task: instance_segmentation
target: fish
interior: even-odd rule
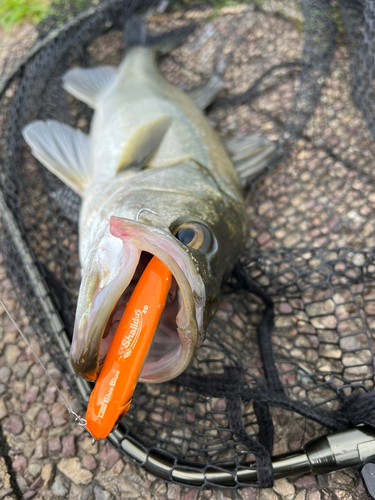
[[[79,217],[79,254],[82,278],[79,291],[70,356],[72,367],[77,375],[92,382],[96,380],[126,305],[143,271],[154,255],[170,269],[173,276],[168,298],[139,380],[152,383],[169,381],[183,372],[191,362],[196,349],[204,342],[207,328],[218,308],[221,289],[245,245],[247,230],[243,192],[241,180],[260,170],[275,149],[264,137],[228,143],[228,150],[237,156],[240,178],[222,141],[202,112],[223,86],[213,79],[203,89],[192,91],[191,96],[168,83],[158,68],[158,51],[155,47],[135,43],[128,47],[125,57],[119,67],[72,68],[63,77],[63,86],[67,92],[94,109],[89,135],[54,120],[33,122],[24,128],[23,135],[34,156],[82,199]]]

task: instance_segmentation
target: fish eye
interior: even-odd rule
[[[213,238],[211,233],[209,229],[204,225],[197,222],[185,222],[174,229],[173,233],[176,238],[182,243],[192,249],[197,250],[202,253],[208,253],[212,250],[213,242]]]

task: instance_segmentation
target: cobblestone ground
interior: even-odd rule
[[[134,498],[156,500],[236,499],[247,500],[359,500],[367,497],[357,472],[349,470],[318,477],[308,476],[277,480],[272,489],[212,490],[199,491],[169,484],[155,478],[122,456],[103,441],[92,447],[90,437],[73,422],[54,386],[46,380],[40,367],[2,308],[0,309],[0,499],[41,499],[104,500]],[[207,20],[188,42],[163,61],[162,70],[171,81],[188,88],[199,83],[214,71],[222,75],[228,91],[233,94],[245,91],[269,66],[300,57],[302,48],[301,15],[297,7],[286,8],[283,2],[266,3],[268,14],[245,7],[229,7],[218,11],[190,11],[187,16],[177,12],[168,17],[158,14],[149,19],[155,31],[161,24],[184,22],[189,19]],[[360,126],[357,113],[350,105],[335,111],[335,122],[330,122],[329,104],[335,102],[335,96],[345,92],[345,53],[341,49],[341,58],[335,62],[333,75],[323,95],[323,106],[317,110],[304,139],[299,142],[284,172],[277,177],[278,189],[286,188],[288,176],[302,169],[311,156],[319,153],[320,163],[330,168],[333,176],[341,176],[340,164],[328,158],[318,139],[325,136],[337,150],[349,142]],[[240,106],[235,109],[213,111],[209,117],[223,132],[262,133],[276,140],[295,91],[296,79],[286,78],[282,86],[273,90],[250,106]],[[296,246],[313,238],[324,238],[324,233],[316,235],[298,226],[300,218],[291,216],[286,227],[281,220],[272,234],[265,229],[267,218],[272,216],[272,188],[259,203],[248,207],[249,220],[253,222],[250,235],[259,247]],[[43,350],[18,301],[11,283],[0,264],[0,296],[16,321],[26,334],[33,348],[69,400],[69,390],[47,352]],[[275,412],[276,425],[275,454],[298,448],[306,430],[308,440],[318,432],[314,426],[298,425],[292,415],[285,418]],[[18,57],[35,40],[35,30],[30,26],[23,26],[0,41],[1,55],[0,64],[8,68],[16,47]],[[113,48],[120,45],[120,33],[110,33],[90,46],[91,53],[99,62],[118,63],[122,53]],[[234,53],[238,35],[247,40]],[[230,28],[239,16],[241,21],[235,31]],[[364,146],[368,138],[363,130]],[[306,177],[306,194],[310,181]],[[322,212],[313,217],[327,216]],[[268,12],[280,12],[277,17]],[[358,185],[357,191],[365,193]]]
[[[73,500],[104,500],[132,498],[150,500],[201,500],[206,499],[271,500],[358,500],[366,498],[364,487],[356,472],[351,470],[315,477],[308,475],[298,478],[276,480],[273,489],[259,490],[248,488],[236,491],[226,490],[200,490],[184,488],[157,479],[121,455],[103,440],[92,447],[89,435],[76,425],[66,411],[62,400],[52,383],[48,382],[32,354],[0,306],[0,420],[2,427],[0,438],[0,499],[12,500],[33,498],[47,500],[66,498]],[[18,302],[10,281],[6,277],[4,269],[0,267],[0,292],[2,300],[28,338],[33,348],[57,383],[63,390],[65,396],[70,398],[69,391],[48,353],[41,348],[28,320]]]

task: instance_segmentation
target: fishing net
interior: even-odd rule
[[[47,346],[76,396],[85,404],[91,387],[73,375],[67,364],[80,278],[77,243],[79,198],[32,157],[21,136],[22,127],[36,119],[54,119],[88,131],[92,112],[86,105],[68,96],[61,87],[61,75],[74,64],[85,68],[101,64],[119,64],[123,56],[122,33],[125,21],[134,10],[145,16],[150,34],[158,34],[195,23],[198,29],[183,44],[160,61],[160,69],[170,81],[186,91],[203,83],[214,73],[221,75],[227,87],[206,113],[221,135],[262,135],[278,143],[279,155],[245,190],[248,224],[248,245],[224,289],[220,307],[208,330],[206,339],[187,371],[169,384],[138,384],[131,409],[109,439],[116,447],[162,478],[202,487],[211,486],[238,487],[244,485],[238,471],[256,467],[254,486],[269,486],[272,482],[271,456],[298,449],[310,438],[363,423],[375,425],[374,375],[375,283],[374,111],[374,4],[368,0],[341,0],[338,4],[323,0],[304,0],[300,3],[270,1],[250,3],[168,3],[114,0],[95,4],[83,1],[78,9],[69,2],[55,4],[55,12],[40,25],[39,36],[32,48],[1,80],[1,209],[3,213],[1,247],[9,276],[17,286],[20,299],[40,339]],[[223,471],[230,475],[221,483],[218,478]]]

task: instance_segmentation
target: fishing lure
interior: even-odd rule
[[[89,400],[86,416],[87,428],[96,439],[106,438],[121,417],[127,412],[130,406],[133,393],[139,378],[167,299],[173,277],[169,270],[157,257],[153,257],[144,271],[133,292],[117,329]]]

